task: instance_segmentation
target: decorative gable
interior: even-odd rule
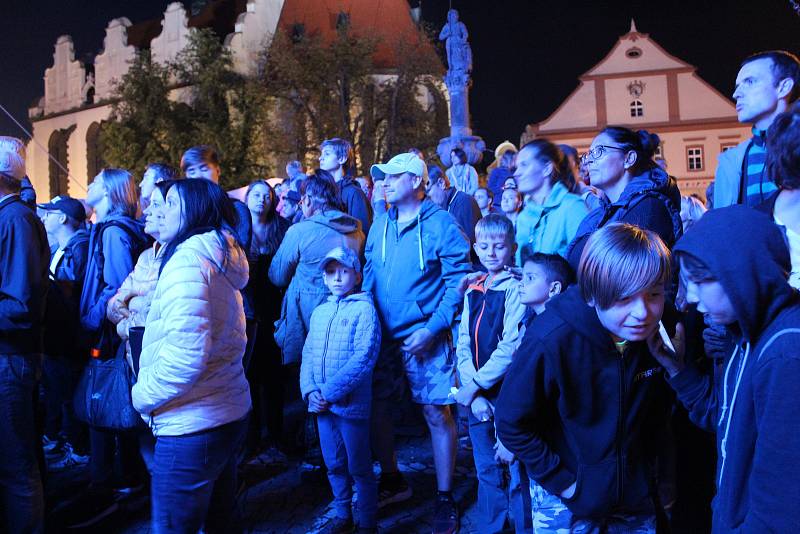
[[[127,30],[132,24],[129,19],[123,17],[111,20],[106,29],[103,49],[96,57],[94,62],[95,70],[95,95],[98,100],[109,99],[112,95],[115,81],[121,79],[128,70],[130,62],[134,60],[136,52],[135,47],[128,44]]]
[[[183,4],[179,2],[173,2],[167,7],[162,22],[162,30],[161,34],[152,39],[150,46],[153,60],[163,64],[174,61],[181,50],[187,46],[189,41],[189,35],[188,18]]]
[[[75,60],[74,45],[71,36],[65,35],[58,38],[53,55],[54,61],[53,66],[47,69],[44,76],[45,86],[45,113],[55,113],[79,106],[82,102],[82,91],[86,77],[85,69],[81,62]]]

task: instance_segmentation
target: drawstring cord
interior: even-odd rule
[[[422,243],[421,220],[421,213],[417,213],[417,220],[418,244],[419,267],[421,272],[424,272],[424,257]],[[387,217],[384,224],[382,244],[381,249],[381,260],[384,265],[386,261],[386,245],[389,221],[389,217]]]
[[[730,407],[728,411],[728,416],[726,421],[724,434],[720,444],[721,462],[720,471],[718,481],[718,487],[721,487],[721,484],[725,466],[725,462],[727,454],[727,442],[733,411],[737,397],[739,388],[745,369],[750,351],[750,343],[748,342],[746,348],[740,367],[738,371]],[[732,358],[726,371],[726,379],[724,389],[724,397],[726,400],[727,394],[727,378],[733,359]],[[723,409],[723,416],[727,406],[724,400]],[[719,420],[721,424],[722,419]]]

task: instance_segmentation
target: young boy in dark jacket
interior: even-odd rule
[[[650,442],[651,427],[663,426],[666,420],[666,388],[659,376],[660,365],[649,353],[645,339],[659,328],[664,305],[664,284],[669,278],[670,255],[664,242],[653,233],[625,223],[613,223],[592,234],[583,253],[578,272],[578,285],[549,301],[545,312],[528,328],[518,353],[503,383],[495,414],[499,440],[524,463],[532,483],[533,528],[536,533],[594,529],[655,532],[656,516],[652,492],[655,449]]]
[[[713,376],[703,374],[691,365],[683,366],[682,328],[672,343],[677,352],[671,351],[659,337],[650,340],[651,348],[669,373],[669,381],[695,424],[716,434],[718,453],[716,481],[717,493],[713,503],[712,531],[716,533],[747,532],[796,532],[800,526],[800,399],[797,394],[800,375],[800,298],[787,282],[791,261],[781,231],[768,216],[742,205],[709,211],[675,246],[686,283],[687,300],[718,325],[723,325],[737,337],[737,344],[724,360],[724,373],[715,385]]]

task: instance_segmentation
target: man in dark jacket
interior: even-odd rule
[[[430,166],[428,170],[429,174],[427,193],[431,200],[451,215],[468,238],[471,244],[475,244],[475,225],[482,216],[481,211],[473,197],[451,186],[449,179],[438,166]],[[477,257],[473,256],[473,263],[477,263]]]
[[[48,459],[55,458],[53,462],[48,461],[48,469],[56,469],[88,462],[88,436],[86,427],[75,419],[72,408],[72,397],[89,349],[87,341],[81,334],[79,315],[80,297],[84,280],[88,253],[89,235],[85,228],[85,209],[79,200],[68,197],[58,197],[50,203],[37,205],[42,213],[41,218],[50,242],[54,245],[50,263],[50,282],[45,319],[46,333],[43,372],[43,388],[45,400],[45,449]],[[59,443],[59,431],[65,435],[66,443]]]
[[[352,146],[348,141],[338,138],[324,140],[320,147],[320,169],[327,171],[333,176],[345,207],[345,212],[361,221],[363,234],[368,235],[373,218],[372,206],[360,186],[354,179],[355,159]]]
[[[36,452],[39,445],[34,425],[34,396],[41,367],[43,317],[48,283],[47,273],[48,245],[44,229],[33,210],[20,199],[21,180],[25,175],[24,146],[17,139],[2,137],[0,141],[0,400],[0,418],[3,422],[3,435],[0,441],[0,503],[0,530],[11,532],[41,532],[43,528],[43,493]]]
[[[712,529],[714,533],[795,532],[800,524],[800,435],[800,400],[796,394],[800,379],[800,299],[786,280],[791,266],[790,257],[780,230],[768,216],[743,206],[733,206],[708,212],[677,244],[675,250],[687,280],[687,300],[717,325],[724,325],[737,339],[736,347],[725,357],[723,380],[703,374],[691,365],[683,366],[683,340],[675,339],[672,343],[676,351],[669,350],[659,338],[650,339],[651,349],[669,373],[669,381],[695,424],[717,435],[717,493],[713,503]]]
[[[669,277],[670,256],[665,244],[653,233],[628,224],[611,224],[599,230],[589,239],[576,285],[549,301],[543,314],[528,328],[502,386],[495,413],[499,441],[525,464],[531,483],[534,532],[656,532],[656,514],[652,490],[654,486],[655,430],[664,426],[668,417],[666,387],[660,376],[661,367],[650,354],[645,341],[652,332],[658,332],[665,301],[664,286]]]

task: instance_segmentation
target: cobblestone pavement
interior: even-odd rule
[[[298,460],[284,459],[274,462],[262,455],[261,462],[251,462],[243,471],[244,490],[239,499],[240,510],[249,533],[309,533],[332,512],[328,506],[332,498],[326,476],[320,468]],[[435,479],[429,436],[400,437],[396,440],[399,465],[413,491],[413,497],[405,502],[387,506],[379,512],[379,529],[381,533],[431,533]],[[477,532],[474,519],[477,482],[468,443],[463,437],[459,445],[454,490],[454,494],[461,510],[461,533]],[[147,498],[121,504],[121,510],[102,524],[94,527],[90,532],[117,532],[127,534],[150,534],[148,502]],[[54,503],[76,491],[88,481],[88,474],[85,468],[76,468],[69,471],[50,475],[48,482],[48,501]],[[60,532],[59,526],[51,521],[47,531]]]

